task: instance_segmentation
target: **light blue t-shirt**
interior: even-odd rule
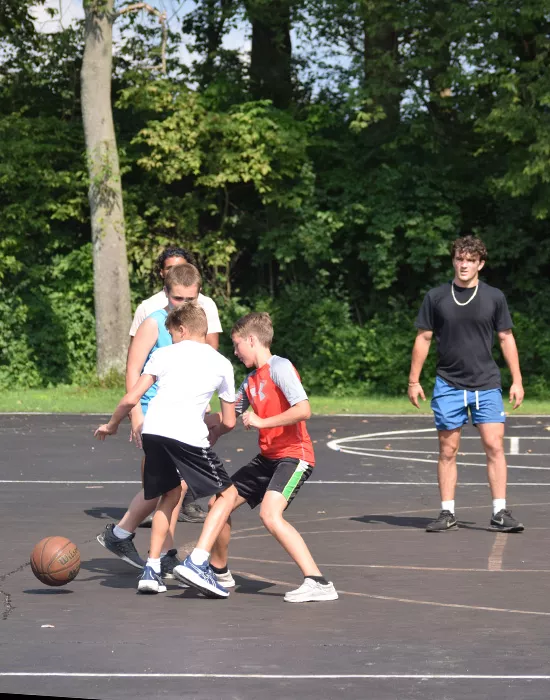
[[[144,368],[151,356],[158,348],[164,347],[172,344],[172,339],[165,325],[165,321],[167,317],[168,313],[165,309],[161,309],[150,314],[147,318],[152,318],[156,321],[158,329],[158,337],[156,343],[151,349],[144,364]],[[157,394],[157,382],[150,387],[150,389],[141,397],[141,405],[144,416],[147,411],[149,402]]]

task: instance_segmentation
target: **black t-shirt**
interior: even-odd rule
[[[494,331],[504,331],[512,328],[513,324],[503,292],[480,281],[476,292],[476,288],[463,288],[449,282],[432,289],[425,296],[415,324],[418,329],[432,330],[436,338],[438,355],[437,375],[453,387],[470,390],[483,390],[500,388],[501,383],[500,371],[492,356],[492,348],[494,340]],[[461,306],[456,303],[452,295],[451,283],[454,289],[456,300],[462,304],[472,299],[467,305]]]

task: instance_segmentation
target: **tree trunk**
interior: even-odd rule
[[[292,53],[290,32],[291,28],[290,0],[247,0],[246,6],[249,19],[252,25],[252,39],[250,73],[251,88],[254,99],[270,99],[275,107],[283,109],[289,107],[292,97],[292,84],[291,67]]]
[[[85,4],[85,45],[81,75],[81,101],[90,185],[89,189],[94,271],[94,294],[97,346],[97,372],[101,379],[113,371],[124,373],[131,311],[121,183],[111,103],[113,0],[88,0]]]
[[[402,90],[399,60],[399,37],[392,20],[392,13],[395,14],[395,3],[384,0],[376,3],[365,2],[361,6],[362,10],[364,30],[364,87],[375,105],[383,108],[386,118],[376,126],[376,131],[394,133],[400,118],[400,104],[402,96]]]

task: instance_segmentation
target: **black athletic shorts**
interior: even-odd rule
[[[214,495],[228,488],[232,483],[220,459],[210,447],[204,448],[189,445],[171,438],[150,434],[142,434],[143,447],[145,454],[144,479],[144,496],[147,500],[156,498],[178,486],[182,480],[188,485],[188,493],[193,496],[193,500]]]
[[[290,457],[273,460],[266,458],[259,454],[249,463],[233,474],[231,479],[241,497],[245,498],[251,508],[255,508],[262,500],[267,490],[272,490],[280,493],[287,499],[287,508],[303,484],[311,475],[313,468],[306,461]]]

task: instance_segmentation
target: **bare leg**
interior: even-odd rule
[[[143,488],[132,500],[128,509],[118,524],[123,529],[133,533],[142,521],[150,515],[155,509],[159,499],[157,498],[149,500],[145,500]]]
[[[182,499],[182,491],[187,489],[185,482],[183,482],[175,488],[161,496],[155,514],[153,518],[149,554],[149,558],[156,559],[160,558],[161,551],[168,534],[174,511],[178,514],[178,505]]]
[[[183,480],[181,483],[181,492],[180,497],[175,509],[173,510],[170,522],[169,530],[162,548],[162,551],[166,552],[175,547],[174,541],[175,539],[175,530],[178,522],[178,518],[182,503],[188,490],[187,485]]]
[[[311,576],[322,576],[303,538],[293,526],[284,519],[283,513],[288,503],[281,493],[274,491],[267,491],[261,504],[260,517],[265,527],[283,547],[300,568],[304,577]]]
[[[219,494],[218,493],[215,501],[209,504],[210,508],[202,529],[201,534],[195,547],[211,553],[220,534],[226,525],[231,512],[244,503],[244,499],[238,495],[236,488],[232,485]]]
[[[445,501],[454,500],[457,481],[457,468],[456,459],[460,443],[461,427],[453,430],[444,430],[438,431],[439,443],[438,479],[441,501]]]
[[[487,423],[477,425],[479,431],[487,458],[488,479],[490,486],[493,499],[506,499],[507,474],[507,467],[503,444],[504,432],[504,423]]]

